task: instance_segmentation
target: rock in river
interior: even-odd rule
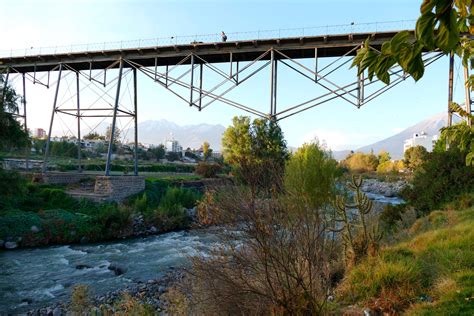
[[[116,276],[118,276],[124,274],[126,271],[126,269],[122,267],[115,265],[111,265],[107,268],[110,270],[114,272]]]
[[[18,247],[18,244],[16,242],[10,241],[6,241],[4,245],[6,249],[14,249]]]

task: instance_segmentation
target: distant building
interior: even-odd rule
[[[170,152],[181,153],[182,151],[182,147],[179,143],[178,141],[174,140],[167,140],[165,143],[165,148],[166,152]]]
[[[426,132],[420,132],[422,133],[417,133],[413,134],[413,137],[405,140],[404,143],[404,152],[406,152],[409,148],[417,146],[421,146],[425,148],[430,153],[433,149],[435,144],[438,139],[438,135],[430,136],[425,133]]]
[[[40,128],[34,128],[30,133],[33,138],[41,139],[45,139],[47,136],[46,131],[44,129]]]

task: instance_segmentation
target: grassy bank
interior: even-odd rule
[[[191,189],[187,189],[176,187],[175,183],[184,179],[171,177],[162,179],[152,178],[146,180],[146,189],[142,192],[121,203],[96,203],[85,200],[76,200],[65,194],[66,187],[62,186],[41,185],[28,183],[25,179],[16,184],[16,190],[4,195],[0,202],[0,240],[14,242],[22,247],[83,242],[94,242],[132,236],[153,227],[153,231],[162,232],[187,228],[191,222],[185,210],[192,208],[200,197],[200,193]]]
[[[406,235],[405,240],[385,248],[375,257],[370,257],[358,265],[348,273],[339,288],[339,293],[346,303],[368,306],[374,310],[389,313],[405,313],[409,315],[474,315],[474,207],[460,211],[435,211],[424,217],[419,219],[408,229],[404,231]]]

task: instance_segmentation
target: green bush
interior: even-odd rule
[[[194,191],[190,189],[173,187],[169,187],[166,191],[159,204],[159,209],[174,211],[178,206],[186,208],[191,208],[195,206],[196,202],[199,198],[199,194]]]
[[[330,153],[322,148],[317,144],[305,144],[292,155],[286,166],[284,180],[285,190],[289,193],[304,198],[312,208],[320,208],[331,201],[335,194],[335,179],[338,172],[337,163],[332,157]]]
[[[465,155],[455,150],[451,150],[444,152],[436,152],[430,153],[427,160],[415,171],[411,186],[407,186],[401,193],[402,197],[410,203],[417,211],[419,215],[426,214],[432,210],[439,209],[443,204],[448,202],[465,192],[472,192],[474,189],[474,167],[465,166]]]
[[[1,168],[0,169],[0,210],[2,209],[13,208],[26,193],[26,180],[22,177],[17,172],[11,171],[7,171]]]
[[[218,173],[219,173],[223,170],[222,169],[221,165],[215,163],[199,162],[195,169],[195,173],[205,178],[212,178],[216,177]]]

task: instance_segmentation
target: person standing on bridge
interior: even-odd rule
[[[221,32],[222,42],[226,42],[227,40],[227,36],[224,32],[224,31]]]

